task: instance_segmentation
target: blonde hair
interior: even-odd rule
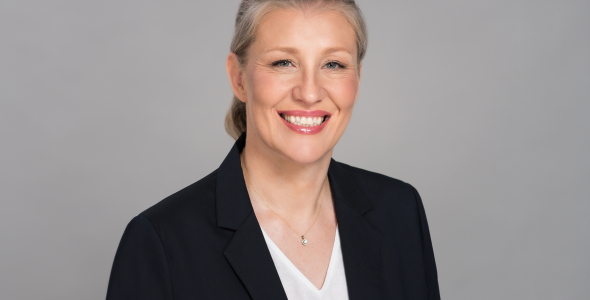
[[[243,0],[240,4],[235,23],[235,30],[230,49],[231,52],[235,53],[241,65],[245,64],[247,59],[246,55],[248,49],[255,39],[256,32],[264,17],[270,12],[279,9],[297,9],[302,10],[308,7],[312,7],[315,9],[330,10],[339,12],[346,18],[355,32],[357,45],[357,64],[361,62],[366,52],[368,40],[366,27],[362,13],[354,0]],[[246,107],[245,103],[234,96],[229,110],[225,119],[225,128],[228,134],[236,139],[246,130],[247,126]]]

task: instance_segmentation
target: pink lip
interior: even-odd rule
[[[325,111],[319,110],[308,111],[298,110],[291,110],[287,111],[278,111],[278,116],[287,127],[293,131],[302,134],[308,134],[312,135],[321,132],[328,122],[330,120],[331,114]],[[309,117],[318,117],[327,116],[327,119],[321,124],[317,126],[309,127],[305,127],[290,123],[280,116],[280,114],[284,114],[292,116]]]

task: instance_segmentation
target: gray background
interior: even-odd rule
[[[441,292],[444,299],[587,299],[590,295],[590,154],[590,0],[386,1],[358,1],[368,20],[371,44],[364,64],[361,92],[350,126],[335,151],[335,159],[410,182],[420,190],[428,215],[439,272]],[[127,222],[141,211],[216,169],[234,142],[223,130],[223,119],[232,95],[224,71],[238,1],[28,1],[2,0],[0,6],[0,299],[104,299],[113,256]]]

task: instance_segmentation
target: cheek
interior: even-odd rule
[[[273,106],[280,102],[288,93],[290,89],[288,83],[279,76],[264,72],[252,72],[250,78],[249,91],[246,92],[249,94],[248,100],[253,102],[252,105],[260,106]]]
[[[332,99],[336,105],[343,114],[349,113],[350,114],[355,103],[358,95],[359,87],[359,81],[355,76],[350,78],[342,78],[334,82],[330,87],[330,94]]]

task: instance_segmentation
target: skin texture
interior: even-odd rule
[[[246,63],[240,67],[235,53],[228,56],[227,69],[234,95],[247,105],[247,139],[241,158],[251,183],[248,188],[252,204],[259,223],[277,245],[301,272],[320,290],[323,285],[332,252],[337,222],[327,177],[327,172],[334,147],[342,135],[350,119],[360,86],[360,66],[356,60],[357,49],[354,31],[344,17],[336,12],[309,8],[302,10],[277,10],[267,15],[258,29],[255,42],[250,46]],[[294,132],[285,125],[277,112],[286,110],[323,110],[333,114],[325,127],[319,134],[307,135]],[[320,211],[318,220],[306,235],[310,245],[302,246],[301,240],[283,220],[265,206],[262,199],[302,235],[310,226]],[[324,196],[320,199],[321,189],[325,189]]]

